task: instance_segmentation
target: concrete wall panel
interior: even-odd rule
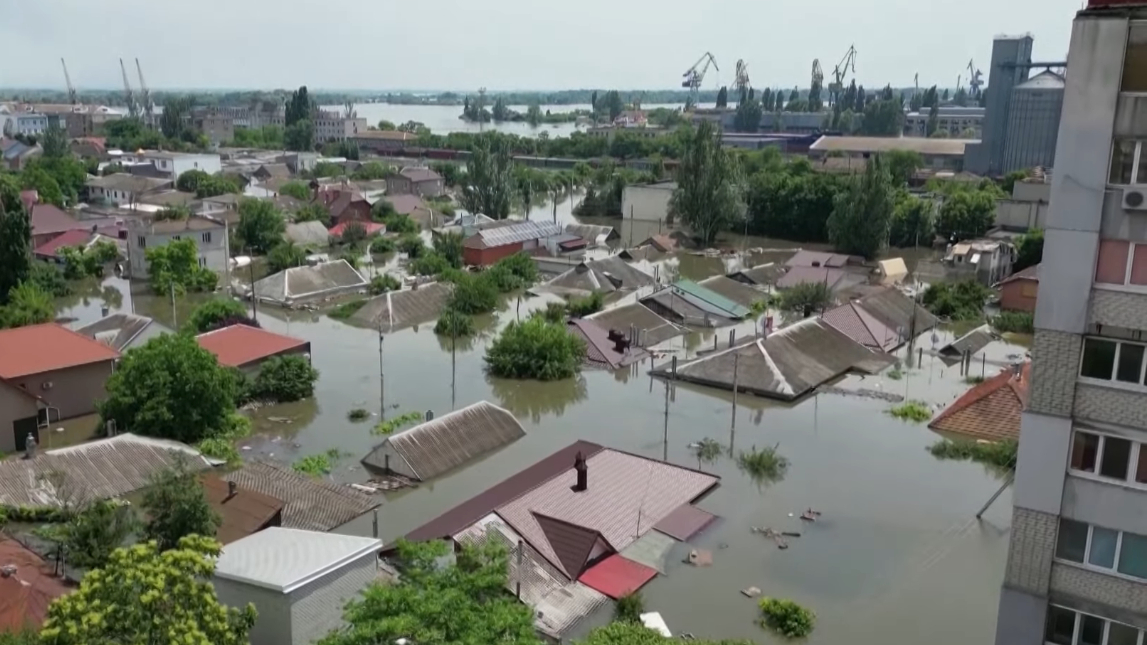
[[[1055,515],[1059,513],[1062,503],[1062,492],[1071,441],[1071,422],[1067,418],[1037,414],[1029,411],[1023,415],[1021,423],[1020,443],[1014,488],[1013,501],[1018,510],[1025,509]]]

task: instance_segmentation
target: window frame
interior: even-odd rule
[[[1140,163],[1143,158],[1142,151],[1144,143],[1147,143],[1147,139],[1143,139],[1127,137],[1118,137],[1112,140],[1112,144],[1108,167],[1108,174],[1107,179],[1108,185],[1122,187],[1141,186],[1147,184],[1147,181],[1141,183],[1134,180],[1138,177]],[[1125,183],[1113,181],[1112,174],[1116,151],[1119,143],[1124,141],[1131,141],[1134,145],[1134,149],[1132,153],[1131,178],[1131,183]]]
[[[1093,284],[1098,288],[1113,291],[1118,291],[1136,293],[1147,293],[1147,284],[1134,284],[1130,282],[1135,256],[1136,247],[1147,247],[1147,242],[1137,242],[1129,240],[1122,240],[1115,238],[1105,238],[1103,241],[1128,242],[1128,246],[1122,283],[1103,282],[1098,279],[1098,258]]]
[[[1126,390],[1143,393],[1147,393],[1147,350],[1147,343],[1143,343],[1101,336],[1085,336],[1081,347],[1079,365],[1077,372],[1077,381],[1081,383]],[[1114,343],[1116,347],[1110,377],[1106,379],[1093,376],[1085,376],[1081,373],[1084,367],[1085,353],[1088,340],[1093,340]],[[1119,369],[1119,365],[1123,344],[1145,347],[1144,356],[1141,360],[1138,381],[1134,383],[1117,380],[1116,375]]]
[[[1089,429],[1084,430],[1073,428],[1071,446],[1068,457],[1067,472],[1076,477],[1109,484],[1147,491],[1147,482],[1140,482],[1136,480],[1141,452],[1146,444],[1137,440],[1122,436],[1100,432]],[[1100,474],[1108,438],[1126,441],[1130,443],[1130,448],[1128,456],[1127,476],[1122,480]],[[1080,433],[1099,437],[1099,444],[1096,454],[1094,472],[1072,468],[1072,456],[1074,452],[1075,436]]]
[[[1134,629],[1138,632],[1137,645],[1147,645],[1145,634],[1147,630],[1101,616],[1056,603],[1049,603],[1049,611],[1052,607],[1073,613],[1075,617],[1073,624],[1072,637],[1071,641],[1072,645],[1081,645],[1080,636],[1083,621],[1082,617],[1087,616],[1103,621],[1103,629],[1102,644],[1108,645],[1110,637],[1110,625],[1116,623]],[[1047,620],[1045,619],[1042,640],[1049,645],[1055,644],[1047,638]]]

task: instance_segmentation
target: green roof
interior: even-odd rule
[[[682,279],[674,283],[673,287],[685,293],[703,301],[727,316],[734,319],[747,317],[751,314],[751,310],[712,290],[689,280]]]

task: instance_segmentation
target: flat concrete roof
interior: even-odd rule
[[[910,137],[863,137],[823,136],[810,147],[810,151],[818,151],[827,152],[834,151],[858,153],[878,153],[896,150],[914,151],[924,155],[963,156],[966,145],[979,143],[979,140]]]

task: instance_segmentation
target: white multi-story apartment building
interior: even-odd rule
[[[1147,58],[1147,0],[1091,0],[1074,20],[1046,227],[1036,314],[1030,399],[1023,417],[1014,487],[1010,548],[1000,597],[996,645],[1143,645],[1147,640],[1147,198]]]
[[[320,144],[335,141],[343,141],[369,129],[365,118],[353,117],[347,117],[336,112],[320,111],[314,117],[313,125],[315,142]]]
[[[162,151],[146,151],[134,156],[137,161],[153,164],[160,173],[173,180],[177,180],[180,175],[189,170],[198,170],[211,174],[220,173],[222,169],[221,158],[219,154],[203,153],[189,153]],[[125,155],[126,161],[134,155]]]
[[[192,239],[196,245],[199,265],[218,273],[221,277],[221,284],[229,284],[229,237],[227,224],[220,220],[203,216],[192,216],[183,220],[155,220],[144,218],[129,220],[128,241],[128,274],[131,279],[147,279],[149,267],[146,255],[148,249],[163,246],[172,241],[183,239]]]
[[[28,136],[36,136],[41,134],[49,128],[49,120],[47,115],[36,113],[18,112],[7,114],[0,114],[0,133],[9,136],[23,135]]]

